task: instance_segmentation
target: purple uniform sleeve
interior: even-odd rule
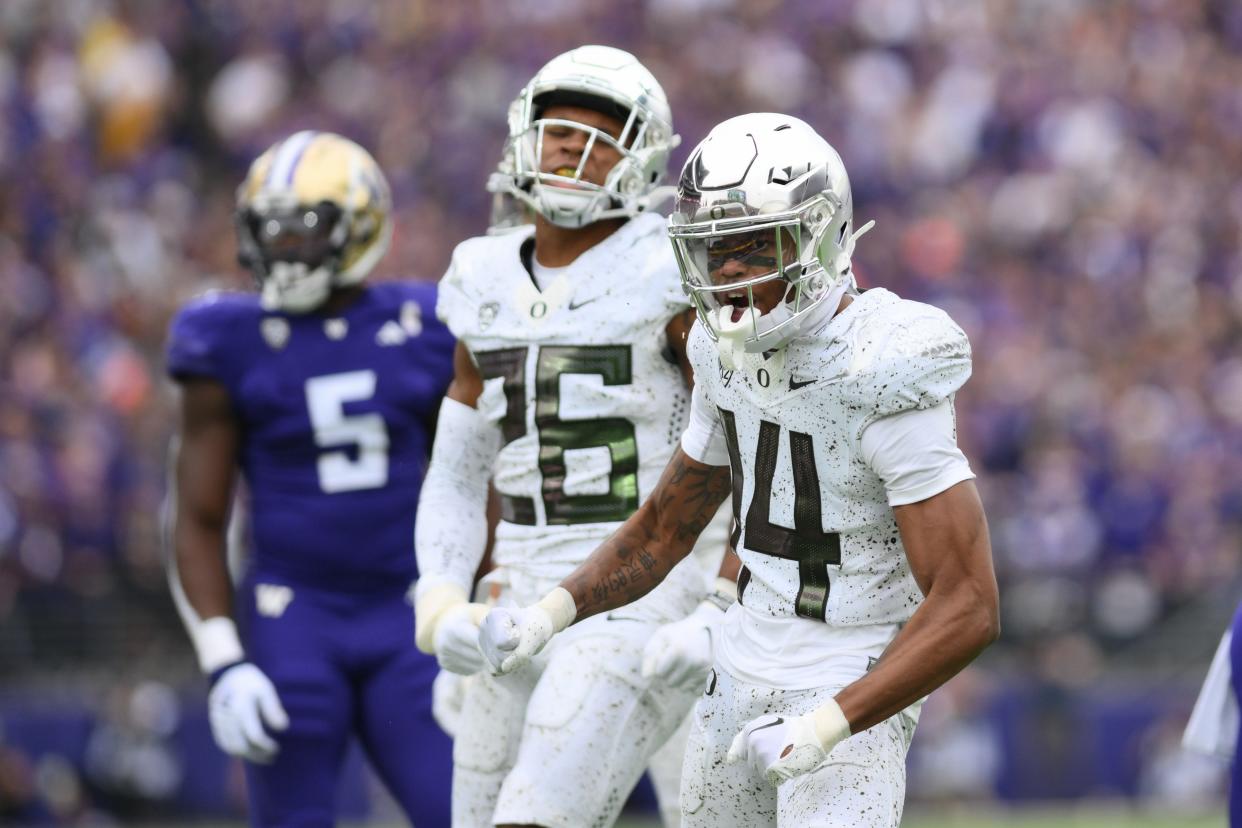
[[[167,372],[174,379],[179,381],[195,377],[211,378],[223,383],[229,379],[224,356],[219,345],[219,338],[224,320],[220,318],[224,303],[210,297],[189,303],[176,315],[171,324],[167,349]]]

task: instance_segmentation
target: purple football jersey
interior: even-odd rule
[[[428,456],[436,411],[452,376],[453,337],[435,315],[435,285],[411,282],[388,282],[368,286],[359,299],[334,317],[317,313],[298,315],[262,310],[256,295],[235,293],[212,294],[187,304],[173,321],[168,350],[168,372],[177,380],[201,376],[221,382],[231,394],[242,433],[239,461],[249,491],[253,541],[253,567],[302,583],[332,589],[366,590],[407,584],[416,577],[413,543],[415,510]]]

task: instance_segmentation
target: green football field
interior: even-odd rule
[[[1225,816],[1190,816],[1183,814],[1155,814],[1111,807],[1085,806],[1070,809],[1052,808],[1001,810],[990,807],[964,807],[950,811],[911,810],[907,812],[901,828],[1226,828]],[[648,819],[623,818],[615,828],[660,828],[659,821]],[[399,823],[346,823],[342,828],[399,828]],[[242,828],[241,823],[193,823],[198,828]],[[148,824],[148,828],[165,828],[154,824]]]
[[[988,808],[964,808],[958,810],[935,812],[913,810],[907,813],[902,828],[1225,828],[1226,821],[1223,815],[1210,817],[1167,814],[1163,815],[1137,812],[1114,808],[1082,807],[1070,810],[1054,808],[1049,809],[999,810]],[[658,828],[659,822],[641,820],[624,820],[618,823],[618,828]]]

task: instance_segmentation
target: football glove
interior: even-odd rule
[[[641,672],[644,678],[655,678],[674,688],[689,689],[704,681],[713,663],[712,630],[723,617],[724,611],[712,603],[704,602],[684,619],[661,626],[648,641],[644,648]]]
[[[493,608],[484,619],[479,629],[479,647],[495,674],[500,675],[510,673],[525,665],[534,656],[539,653],[551,638],[570,624],[576,615],[576,606],[571,594],[562,587],[557,587],[536,604],[521,608]]]
[[[272,683],[257,666],[247,661],[227,668],[219,675],[208,695],[209,721],[215,742],[224,752],[255,763],[266,764],[272,762],[280,748],[267,730],[281,732],[288,728],[289,720]]]
[[[436,624],[433,641],[436,658],[442,670],[464,676],[471,675],[483,669],[486,664],[479,648],[479,626],[489,609],[485,604],[468,603],[454,606],[443,613]]]
[[[415,609],[415,644],[420,651],[429,654],[435,653],[434,642],[439,622],[448,611],[467,603],[467,590],[456,583],[443,581],[434,582],[429,578],[420,580],[415,585],[413,592],[413,601]]]
[[[849,725],[836,701],[832,699],[810,714],[791,718],[768,714],[757,718],[748,723],[734,739],[727,754],[727,762],[748,761],[756,774],[775,787],[789,779],[810,772],[824,762],[832,748],[850,735]]]

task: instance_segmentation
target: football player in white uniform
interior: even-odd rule
[[[530,607],[493,609],[481,624],[480,647],[499,672],[516,669],[568,625],[640,598],[683,558],[720,501],[731,493],[735,519],[734,547],[743,561],[738,600],[719,627],[714,672],[698,705],[682,776],[684,826],[897,826],[904,799],[904,759],[922,699],[970,661],[998,635],[998,598],[985,519],[968,464],[956,445],[952,397],[970,374],[970,347],[964,334],[943,312],[880,289],[857,293],[849,264],[855,241],[849,180],[836,150],[797,118],[762,112],[722,122],[693,152],[683,172],[669,232],[699,316],[687,346],[696,375],[690,425],[656,489],[625,525],[558,587]]]
[[[648,211],[676,141],[665,95],[654,78],[630,53],[588,45],[559,56],[538,72],[510,108],[510,133],[499,180],[504,196],[530,208],[535,223],[461,243],[441,284],[438,313],[458,338],[454,381],[441,409],[428,477],[419,503],[416,545],[421,576],[415,594],[418,645],[453,673],[472,674],[486,666],[478,645],[478,625],[487,609],[467,597],[484,548],[488,481],[500,495],[502,518],[496,530],[490,583],[501,585],[500,602],[518,606],[535,601],[579,565],[651,492],[685,428],[690,399],[686,336],[694,319],[660,215]],[[728,579],[710,601],[704,567],[690,558],[646,599],[583,626],[513,676],[476,675],[466,687],[454,747],[453,820],[454,826],[534,825],[550,827],[610,826],[654,752],[677,732],[710,668],[710,626],[721,618],[735,583]],[[713,569],[726,545],[726,521],[721,520]]]

